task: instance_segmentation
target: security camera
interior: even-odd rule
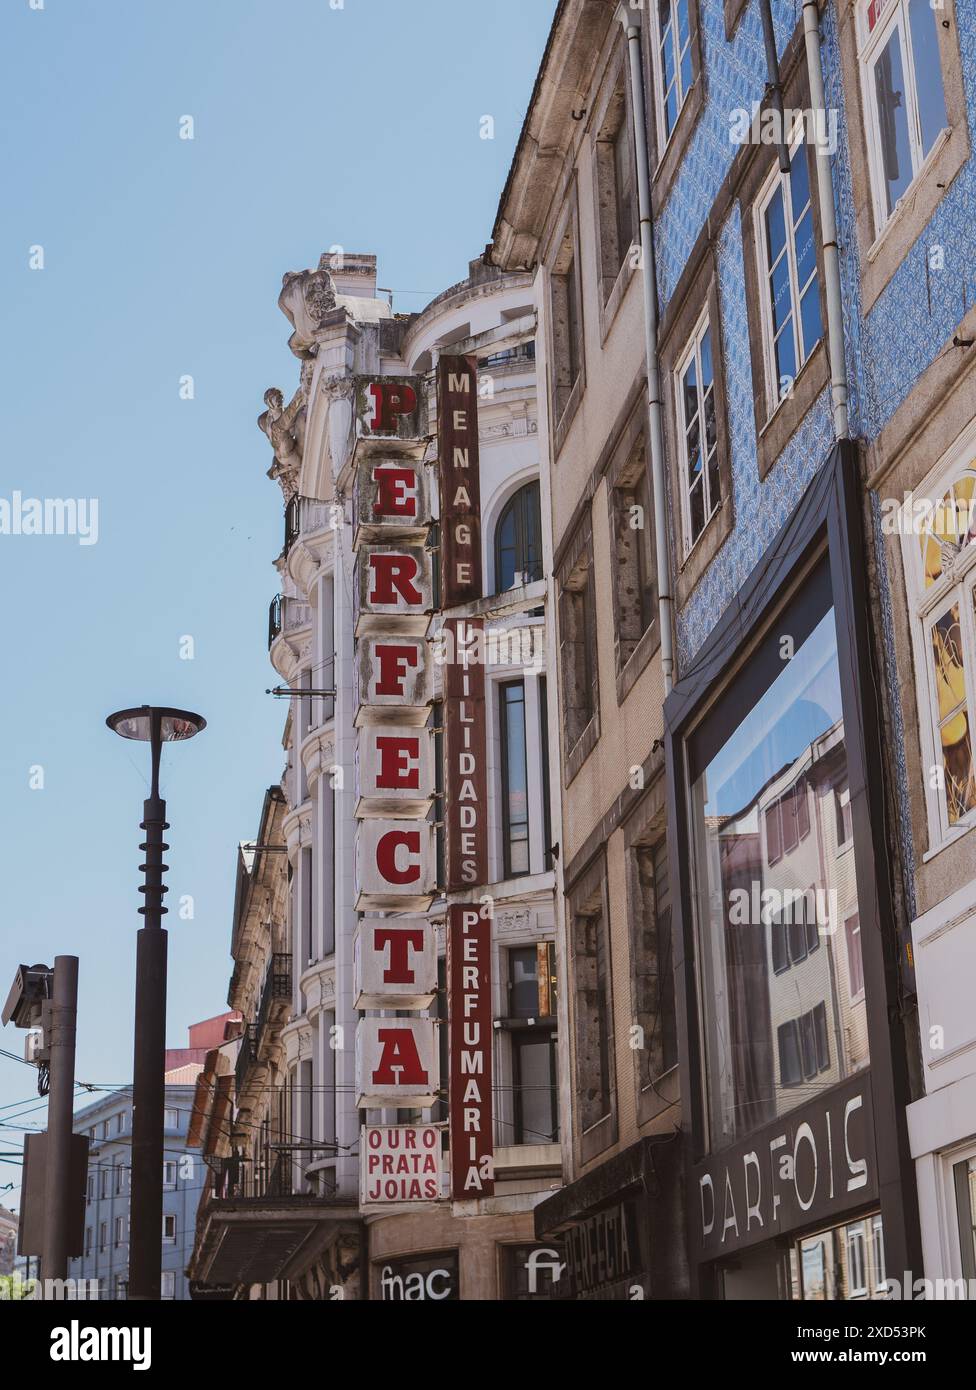
[[[43,1001],[50,997],[54,971],[49,967],[40,963],[30,966],[20,964],[0,1018],[4,1027],[12,1020],[17,1028],[29,1028],[37,1025]]]

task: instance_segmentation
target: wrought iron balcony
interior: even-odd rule
[[[290,953],[274,953],[271,957],[269,967],[262,990],[258,1010],[256,1026],[259,1043],[267,1024],[274,1014],[282,1014],[287,1012],[287,1005],[290,1000],[292,991],[292,958]],[[286,1005],[284,1009],[275,1007],[276,1002]]]
[[[284,598],[280,594],[275,596],[271,602],[269,610],[268,641],[269,650],[283,630]]]

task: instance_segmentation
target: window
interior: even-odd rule
[[[176,1295],[175,1286],[175,1271],[161,1271],[160,1297],[164,1300],[174,1300]]]
[[[500,684],[498,689],[500,724],[502,794],[503,874],[506,879],[530,873],[529,850],[528,775],[527,761],[524,682],[520,680]]]
[[[801,779],[765,810],[765,822],[767,849],[767,861],[770,866],[774,865],[784,856],[792,853],[810,832],[810,818],[807,779]]]
[[[843,787],[834,788],[837,844],[839,849],[849,844],[852,839],[852,814],[849,788],[845,783]]]
[[[856,913],[845,921],[845,930],[848,964],[850,997],[853,1000],[864,995],[864,979],[859,914]]]
[[[499,518],[495,533],[495,591],[502,593],[521,583],[531,583],[543,579],[542,531],[539,482],[533,481],[520,488],[506,504]]]
[[[914,180],[942,130],[948,126],[938,38],[937,19],[929,0],[860,0],[861,72],[868,126],[869,165],[875,201],[875,226],[879,233]]]
[[[571,210],[550,271],[550,316],[552,328],[552,345],[550,375],[550,390],[552,402],[552,417],[556,435],[555,450],[557,454],[572,415],[570,408],[578,399],[583,369],[581,286],[578,260],[575,215]]]
[[[614,634],[618,674],[622,670],[655,620],[657,608],[656,568],[653,547],[654,521],[648,469],[642,437],[631,452],[626,466],[620,469],[610,488],[611,516],[615,565],[612,589],[614,608]]]
[[[514,1143],[519,1144],[545,1144],[558,1142],[558,1127],[556,1042],[554,1029],[529,1029],[512,1032],[513,1081],[515,1100],[515,1122]]]
[[[542,776],[543,824],[543,869],[547,872],[553,870],[553,857],[549,760],[548,686],[546,676],[538,676],[538,687]]]
[[[757,205],[757,248],[768,406],[771,412],[792,390],[794,379],[822,336],[820,295],[807,148],[802,142],[791,151],[790,173],[784,175],[777,166]]]
[[[87,1179],[86,1196],[87,1203],[91,1203],[95,1196],[95,1177],[93,1173],[89,1172]]]
[[[314,964],[314,939],[312,849],[307,846],[301,849],[301,918],[302,948],[307,966]]]
[[[689,553],[703,532],[708,521],[721,502],[716,421],[715,389],[710,321],[707,312],[699,322],[676,372],[681,470],[681,497],[685,555]]]
[[[111,1122],[109,1119],[103,1120],[102,1129],[102,1137],[107,1140],[110,1136],[111,1128],[110,1130]]]
[[[713,1152],[817,1096],[824,1088],[870,1063],[865,1031],[858,1024],[836,951],[821,950],[819,922],[836,893],[838,923],[858,911],[854,874],[838,885],[831,858],[822,853],[813,833],[814,815],[801,810],[816,787],[828,789],[847,775],[841,684],[828,564],[824,562],[808,575],[795,600],[778,611],[755,650],[686,739],[693,865],[692,901],[697,937],[696,966],[710,1146]],[[774,807],[781,844],[775,873],[766,874],[768,835],[763,811]],[[754,907],[756,890],[769,888],[781,896],[781,922],[771,923]],[[794,635],[794,656],[784,668],[775,637],[784,630]],[[781,848],[806,834],[806,850],[784,855]],[[817,814],[818,836],[824,816]]]
[[[559,635],[566,751],[572,750],[579,741],[597,712],[599,700],[595,598],[591,557],[586,554],[574,568],[562,586],[559,601]]]
[[[666,845],[663,839],[655,843],[637,843],[633,848],[634,901],[633,926],[634,938],[636,1021],[643,1033],[643,1046],[639,1053],[641,1085],[647,1087],[678,1063],[671,925],[671,900]]]
[[[962,1276],[968,1281],[976,1279],[976,1156],[970,1156],[953,1164],[952,1174],[956,1203],[956,1217],[960,1251]]]
[[[166,1160],[163,1164],[163,1180],[164,1188],[171,1189],[176,1188],[177,1184],[178,1167],[175,1160]]]
[[[115,1117],[115,1125],[116,1133],[120,1134],[124,1132],[126,1125],[126,1115],[124,1111],[120,1111]]]
[[[164,1128],[168,1130],[175,1130],[179,1128],[179,1110],[166,1108],[164,1112]]]
[[[637,234],[637,201],[633,133],[626,85],[622,78],[623,61],[616,68],[616,81],[602,117],[598,116],[599,129],[594,148],[594,172],[599,241],[599,269],[602,305],[607,307]]]
[[[922,516],[921,532],[910,516],[903,512],[903,551],[910,592],[914,593],[916,608],[913,636],[919,682],[919,708],[932,841],[942,840],[959,822],[970,823],[976,810],[976,761],[973,754],[972,726],[976,700],[976,466],[971,462],[972,444],[967,442],[961,451],[965,462],[961,467],[957,450],[939,486],[916,491],[911,504]]]
[[[127,1298],[128,1280],[124,1274],[115,1274],[113,1281],[113,1296],[116,1301],[125,1301]]]
[[[102,1253],[106,1250],[108,1241],[108,1224],[106,1220],[99,1224],[99,1249]]]
[[[886,1269],[882,1218],[876,1215],[871,1221],[872,1248],[874,1267],[874,1287],[876,1292],[886,1291]]]
[[[503,1284],[502,1298],[506,1301],[551,1300],[561,1296],[568,1297],[571,1282],[561,1243],[553,1242],[545,1246],[523,1245],[501,1247]]]
[[[122,1195],[124,1188],[124,1181],[125,1171],[123,1165],[119,1164],[114,1168],[115,1178],[115,1195]]]
[[[89,1256],[91,1254],[92,1246],[92,1229],[89,1225],[85,1230],[84,1247],[85,1256]]]
[[[162,1239],[164,1244],[175,1244],[176,1240],[176,1218],[175,1214],[165,1213],[162,1219]]]
[[[114,1226],[114,1244],[115,1248],[119,1248],[122,1244],[125,1238],[125,1217],[120,1215],[115,1217]]]
[[[556,1003],[555,946],[550,942],[542,942],[526,947],[513,948],[508,951],[509,972],[507,1018],[556,1019]]]
[[[656,76],[659,140],[662,151],[668,142],[677,122],[678,115],[693,82],[693,71],[690,34],[689,0],[657,0],[657,31]]]
[[[866,1247],[864,1222],[847,1227],[848,1281],[849,1297],[865,1296],[868,1292],[866,1270]]]
[[[110,1169],[104,1166],[100,1171],[100,1198],[105,1199],[109,1196],[110,1190]]]
[[[603,863],[601,859],[570,895],[569,907],[576,1006],[576,1110],[584,1135],[613,1114],[612,1006],[609,927],[607,916]]]

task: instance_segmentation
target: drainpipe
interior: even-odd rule
[[[803,0],[803,22],[812,114],[814,119],[817,184],[822,227],[825,291],[827,310],[827,345],[830,368],[832,408],[835,438],[840,440],[849,438],[848,399],[843,318],[835,208],[826,135],[827,126],[819,30],[818,0]],[[817,113],[823,113],[823,125],[817,121]]]
[[[760,0],[760,7],[767,71],[767,87],[772,107],[779,117],[779,138],[777,143],[780,169],[782,173],[788,174],[790,170],[790,162],[785,125],[783,97],[772,12],[772,0]]]
[[[661,647],[661,662],[665,696],[671,692],[673,677],[672,603],[668,536],[660,372],[657,338],[658,324],[652,214],[640,35],[643,11],[622,2],[616,12],[627,38],[636,154],[647,376],[647,419],[655,529],[655,550],[658,590],[658,617]]]

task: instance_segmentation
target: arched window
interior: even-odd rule
[[[495,533],[495,592],[500,593],[512,588],[519,582],[528,583],[542,579],[543,573],[540,492],[538,480],[524,485],[510,498],[499,518]]]

